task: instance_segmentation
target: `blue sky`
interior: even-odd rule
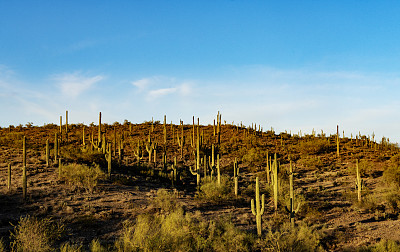
[[[400,2],[396,1],[158,1],[89,1],[0,1],[0,126],[24,124],[31,121],[35,125],[59,122],[59,117],[68,110],[70,123],[86,123],[97,122],[98,112],[103,111],[103,121],[110,123],[127,120],[138,123],[152,119],[162,120],[165,113],[169,121],[190,123],[193,115],[199,117],[203,124],[210,124],[219,110],[224,120],[248,125],[254,122],[266,128],[273,127],[276,131],[309,132],[313,129],[333,133],[338,123],[346,135],[358,133],[389,137],[392,142],[400,142],[400,72]]]

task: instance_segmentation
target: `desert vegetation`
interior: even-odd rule
[[[153,120],[140,123],[123,122],[110,125],[103,123],[100,112],[98,125],[68,124],[68,111],[64,123],[60,116],[60,124],[10,126],[0,129],[0,250],[9,251],[400,251],[400,222],[399,218],[400,200],[400,152],[397,145],[384,138],[378,141],[373,135],[346,135],[337,128],[336,134],[327,136],[324,132],[298,133],[284,132],[278,133],[271,129],[266,130],[255,124],[248,126],[223,121],[219,113],[212,124],[202,125],[199,118],[194,117],[191,123],[169,124],[165,115],[163,122]]]

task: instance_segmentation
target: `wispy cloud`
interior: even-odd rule
[[[148,98],[152,100],[152,99],[156,99],[161,97],[164,96],[174,93],[177,91],[177,88],[161,88],[163,89],[158,89],[152,90],[148,92]]]
[[[143,78],[136,81],[133,81],[132,84],[133,85],[139,89],[139,91],[143,90],[156,81],[155,77],[151,77],[153,78]]]
[[[101,75],[98,75],[90,77],[84,76],[79,73],[66,73],[62,74],[56,75],[51,78],[56,81],[57,86],[61,89],[62,93],[70,97],[75,98],[77,97],[97,83],[103,80],[105,78]]]
[[[191,94],[192,90],[193,82],[189,81],[179,80],[176,78],[161,76],[155,76],[151,77],[144,78],[131,82],[133,86],[135,86],[139,92],[145,92],[145,97],[147,101],[152,101],[159,98],[170,95],[175,94],[182,96],[187,96]]]

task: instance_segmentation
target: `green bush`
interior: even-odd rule
[[[400,187],[400,166],[399,166],[396,164],[392,164],[384,171],[383,176],[383,177],[386,183],[390,186]]]
[[[171,212],[181,207],[181,206],[177,200],[177,194],[166,189],[158,189],[156,197],[151,200],[152,205],[156,208],[158,208],[163,212]]]
[[[227,176],[221,176],[221,183],[219,186],[217,180],[207,181],[201,184],[200,189],[199,198],[202,199],[208,200],[210,201],[219,202],[233,198],[232,194],[234,189],[234,186],[232,182]]]
[[[60,252],[82,252],[82,246],[74,245],[71,244],[67,242],[67,243],[62,244],[60,248]]]
[[[97,185],[100,180],[105,178],[106,176],[104,172],[97,165],[93,166],[89,166],[75,163],[73,163],[63,166],[62,167],[62,177],[66,182],[70,184],[84,189],[90,192],[92,192]]]
[[[336,147],[335,145],[330,143],[329,140],[323,139],[313,139],[312,141],[302,142],[300,145],[300,153],[306,154],[309,155],[314,155],[328,153],[333,151],[337,148]]]
[[[199,217],[190,213],[185,214],[182,209],[179,209],[167,215],[139,215],[135,223],[129,222],[125,223],[121,236],[115,244],[117,251],[248,251],[251,241],[251,237],[244,232],[235,228],[231,222],[224,219],[216,221],[204,221]]]
[[[60,224],[54,222],[49,218],[47,218],[40,220],[34,217],[29,216],[21,217],[18,224],[11,233],[11,239],[12,241],[11,246],[13,251],[53,251],[53,246],[56,241],[60,239],[64,231],[64,226]]]
[[[297,163],[298,165],[306,167],[307,169],[314,170],[324,170],[325,165],[323,161],[319,158],[321,157],[313,156],[305,156],[298,160]]]
[[[95,240],[92,240],[89,247],[91,252],[106,252],[107,250],[101,245],[99,240],[97,239],[93,239]]]
[[[396,241],[390,240],[386,240],[384,239],[382,240],[373,246],[371,247],[369,251],[374,252],[396,252],[400,251],[400,245]]]
[[[246,152],[243,156],[243,160],[244,162],[248,162],[252,165],[260,165],[264,162],[266,162],[266,152],[264,151],[260,148],[253,148],[246,150]]]
[[[1,239],[0,237],[0,251],[6,251],[6,247],[3,240],[3,236]]]
[[[321,235],[314,229],[302,223],[294,228],[291,227],[289,223],[285,223],[280,229],[275,231],[269,230],[264,239],[259,241],[256,245],[257,249],[263,250],[280,251],[294,251],[298,252],[317,251],[324,251],[320,243]]]

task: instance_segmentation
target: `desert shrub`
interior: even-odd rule
[[[166,189],[159,189],[156,196],[151,201],[152,205],[156,208],[159,208],[161,211],[166,212],[171,212],[181,207],[181,206],[177,200],[177,194]]]
[[[385,195],[386,203],[386,209],[388,213],[394,214],[399,212],[400,208],[400,196],[398,192],[397,188],[393,188]]]
[[[279,194],[278,201],[278,205],[285,207],[283,206],[285,206],[289,207],[290,197],[289,177],[288,177],[286,173],[286,176],[279,176],[278,182],[279,180],[278,190]],[[305,215],[305,212],[302,211],[302,208],[305,208],[306,204],[305,196],[301,193],[299,187],[298,189],[295,181],[294,184],[294,198],[295,210],[297,207],[299,203],[299,214],[297,214],[296,218],[297,220],[297,216],[302,215],[300,214]],[[266,189],[266,193],[265,197],[271,197],[273,200],[274,190],[272,182],[271,184],[266,184],[265,189]],[[283,207],[282,210],[285,214],[287,213]],[[250,196],[254,198],[254,194]],[[262,193],[262,190],[259,192]]]
[[[392,164],[387,168],[386,168],[383,174],[384,181],[390,186],[400,187],[400,166],[399,166],[396,164]]]
[[[218,202],[230,199],[232,197],[232,193],[234,189],[233,183],[229,179],[227,176],[221,176],[221,183],[219,186],[217,180],[207,181],[201,184],[200,189],[199,198],[211,201]]]
[[[362,159],[363,160],[359,160],[359,168],[360,176],[363,177],[368,176],[366,175],[371,174],[372,170],[373,166],[374,168],[374,164],[373,162],[368,160]],[[348,167],[348,171],[350,175],[352,175],[356,176],[356,161],[355,161]]]
[[[300,150],[301,153],[311,155],[315,155],[327,153],[335,150],[335,145],[332,144],[328,141],[330,140],[320,139],[313,139],[313,140],[305,142],[302,142],[300,146],[301,149]]]
[[[400,165],[400,154],[397,154],[395,155],[390,158],[390,163],[394,166],[399,167]]]
[[[305,156],[298,160],[297,163],[298,165],[306,167],[307,169],[314,170],[323,170],[325,166],[323,161],[319,158],[321,157],[313,156]]]
[[[19,148],[22,147],[22,141],[24,134],[23,132],[10,132],[12,133],[8,133],[3,136],[0,137],[0,145],[2,146],[15,147]]]
[[[93,166],[82,165],[80,164],[73,163],[63,166],[62,167],[62,178],[71,185],[86,189],[87,191],[92,192],[93,190],[101,179],[105,178],[105,173],[97,165]]]
[[[115,244],[117,251],[248,251],[251,238],[250,236],[234,227],[232,223],[226,219],[214,221],[205,221],[195,215],[187,213],[185,214],[181,208],[167,215],[139,215],[136,220],[136,223],[128,222],[125,223],[121,236]]]
[[[81,252],[82,250],[82,246],[74,245],[67,242],[67,243],[62,244],[60,247],[60,252]]]
[[[3,240],[3,238],[4,237],[0,238],[0,251],[6,251],[6,246]]]
[[[90,251],[91,252],[105,252],[108,250],[106,249],[101,245],[99,240],[97,239],[93,239],[95,240],[92,240],[89,247]]]
[[[47,218],[40,220],[34,217],[29,216],[21,217],[17,225],[11,233],[11,239],[12,241],[11,246],[13,251],[53,251],[53,246],[56,241],[61,238],[64,231],[64,226],[58,223],[53,222],[50,218]]]
[[[298,252],[315,251],[324,251],[320,243],[321,239],[321,234],[313,228],[302,223],[294,228],[292,228],[289,223],[282,225],[280,229],[275,231],[269,230],[269,232],[265,235],[265,239],[259,241],[256,245],[257,249],[263,250],[280,251],[294,251]]]
[[[251,149],[246,149],[246,153],[243,156],[243,161],[248,162],[252,165],[254,165],[255,164],[260,165],[264,162],[266,162],[266,152],[264,151],[260,148],[249,148]]]
[[[73,161],[77,163],[92,164],[97,164],[103,167],[107,166],[106,165],[105,155],[96,150],[92,150],[87,146],[80,149],[74,147],[74,146],[70,145],[68,146],[63,146],[61,147],[61,151],[63,154],[63,158],[69,160],[75,160]]]
[[[374,245],[365,251],[376,252],[395,252],[400,251],[400,245],[398,242],[391,240],[382,239],[382,240]]]

